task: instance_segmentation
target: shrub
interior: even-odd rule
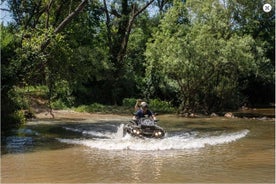
[[[13,115],[13,119],[17,122],[19,122],[19,124],[24,124],[26,121],[25,114],[23,110],[17,110],[19,111],[15,111]]]
[[[136,100],[138,99],[132,98],[124,98],[123,100],[123,104],[122,105],[126,107],[134,107],[136,103]]]
[[[64,102],[60,99],[57,100],[52,102],[51,105],[52,108],[58,110],[63,109],[67,109],[68,108]]]
[[[86,112],[87,105],[83,105],[79,106],[73,109],[76,111],[79,112]]]
[[[16,110],[12,113],[7,115],[6,113],[4,116],[1,116],[1,134],[3,135],[7,133],[8,135],[10,132],[13,128],[17,128],[19,127],[26,122],[26,120],[25,115],[23,110]]]
[[[21,91],[21,89],[17,87],[15,87],[13,88],[8,92],[8,96],[9,98],[14,104],[17,108],[18,109],[27,109],[29,105],[28,106],[29,102],[26,96],[25,96],[23,91]]]
[[[157,112],[168,113],[176,112],[174,111],[177,110],[173,107],[171,103],[166,101],[162,101],[158,99],[150,99],[149,102],[150,109]],[[123,106],[126,107],[134,107],[136,103],[136,99],[134,98],[127,98],[123,99]]]
[[[153,99],[149,100],[150,109],[151,109],[156,112],[170,113],[175,112],[175,109],[170,102],[164,101],[162,101],[158,99]]]
[[[87,105],[83,105],[79,106],[76,108],[75,109],[76,111],[81,112],[103,112],[105,108],[105,106],[101,104],[97,103],[92,103],[94,104]]]
[[[87,112],[91,113],[95,112],[114,113],[127,113],[125,114],[133,113],[135,102],[136,104],[136,99],[132,98],[125,98],[123,101],[123,106],[111,106],[103,105],[98,103],[94,103],[89,105],[81,105],[73,109],[76,111],[81,112]],[[170,113],[171,113],[175,112],[175,108],[172,106],[170,102],[163,101],[156,99],[151,99],[153,100],[149,100],[150,109],[155,112]]]

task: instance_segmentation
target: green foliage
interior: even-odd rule
[[[208,112],[220,110],[224,108],[236,108],[239,104],[239,76],[245,76],[258,70],[260,62],[266,62],[264,59],[260,60],[254,60],[254,54],[263,58],[261,48],[257,48],[257,53],[252,52],[255,43],[251,36],[247,35],[239,36],[231,31],[230,23],[228,24],[231,20],[226,11],[219,2],[220,1],[207,1],[196,6],[189,3],[189,11],[193,12],[196,16],[190,17],[189,21],[179,21],[188,18],[183,3],[179,2],[166,13],[164,19],[161,21],[160,28],[153,36],[154,42],[149,42],[146,53],[148,66],[147,71],[148,76],[156,75],[163,77],[163,80],[172,81],[176,82],[170,84],[177,84],[181,101],[180,111],[201,111]]]
[[[29,102],[24,92],[24,91],[17,87],[14,87],[13,89],[9,91],[8,96],[9,98],[18,109],[27,109],[29,106]]]
[[[176,110],[170,102],[164,101],[157,99],[150,99],[149,102],[150,109],[154,111],[154,112],[165,113],[172,113],[176,111]],[[123,101],[123,106],[130,108],[134,108],[137,99],[133,98],[124,98]]]
[[[6,50],[4,51],[8,51],[10,46],[12,45],[10,44],[13,44],[15,38],[13,34],[9,31],[10,30],[2,25],[0,26],[1,28],[1,49]],[[3,52],[2,54],[4,54]]]
[[[93,113],[98,112],[109,113],[113,113],[130,114],[134,112],[134,106],[136,103],[136,99],[134,98],[125,98],[123,101],[123,105],[121,106],[115,106],[103,105],[98,103],[94,103],[89,105],[81,105],[73,109],[78,112],[86,112]],[[150,109],[155,112],[162,113],[174,113],[176,110],[172,105],[170,102],[162,101],[158,99],[150,99],[149,102]]]
[[[0,41],[1,49],[1,133],[4,133],[10,129],[17,126],[24,120],[17,116],[17,113],[22,107],[26,105],[26,100],[16,93],[14,89],[14,84],[16,84],[18,76],[17,75],[17,71],[13,65],[11,65],[11,61],[12,61],[15,54],[15,51],[18,45],[18,41],[13,31],[9,27],[5,27],[1,23],[0,27],[1,29],[1,37]]]
[[[60,99],[56,100],[51,102],[51,108],[57,110],[68,109],[68,108],[64,102]]]
[[[20,126],[26,122],[26,120],[25,116],[24,111],[20,110],[16,110],[10,114],[7,114],[3,116],[1,114],[1,131],[2,135],[8,133],[11,129],[20,127]]]
[[[152,110],[159,112],[172,112],[173,105],[179,106],[181,111],[201,111],[208,112],[230,108],[236,108],[242,101],[261,102],[269,103],[274,100],[275,69],[274,65],[275,55],[275,10],[268,13],[262,11],[263,0],[253,1],[245,0],[233,1],[207,0],[203,1],[193,0],[174,0],[155,2],[161,12],[154,14],[144,11],[135,18],[129,35],[125,33],[133,10],[139,9],[145,1],[138,2],[132,1],[107,1],[110,22],[108,22],[102,1],[89,1],[83,11],[68,24],[58,34],[54,31],[58,26],[79,3],[78,1],[14,1],[8,0],[9,6],[15,22],[7,26],[1,25],[1,91],[2,119],[12,118],[17,110],[28,108],[30,95],[49,100],[51,107],[58,109],[70,108],[74,105],[87,104],[79,110],[95,112],[132,112],[136,100],[130,97],[153,99],[150,103]],[[19,118],[14,118],[11,122],[15,124]],[[106,106],[113,104],[124,106]],[[127,2],[124,7],[122,2]],[[274,2],[269,0],[270,5]]]
[[[137,99],[133,98],[124,98],[122,104],[123,106],[131,108],[135,108],[134,107],[136,103]]]
[[[27,109],[29,106],[29,101],[27,97],[16,87],[14,87],[7,91],[3,90],[2,89],[1,100],[1,106],[2,104],[1,113],[1,132],[5,134],[5,133],[9,131],[10,129],[19,127],[22,124],[26,122],[25,114],[24,113],[23,109]],[[3,97],[3,92],[6,93]]]
[[[151,108],[154,112],[165,113],[174,113],[176,110],[171,103],[166,101],[162,101],[158,99],[150,99],[149,102],[150,110]]]
[[[25,111],[19,110],[13,113],[15,114],[12,115],[12,119],[15,119],[12,121],[19,122],[19,124],[23,124],[26,123],[26,120],[24,112]]]
[[[41,97],[46,98],[48,93],[49,93],[49,90],[47,86],[43,85],[39,85],[35,86],[30,86],[20,87],[16,87],[14,88],[17,93],[21,95],[26,95],[24,96],[28,95],[37,96]]]
[[[248,99],[247,103],[249,103],[254,106],[259,105],[264,105],[270,102],[275,101],[275,5],[272,11],[268,12],[264,12],[263,9],[264,2],[260,0],[256,1],[241,0],[239,1],[229,1],[227,6],[229,10],[232,14],[232,20],[235,25],[234,30],[238,35],[250,34],[254,38],[256,46],[252,51],[256,53],[255,56],[255,60],[259,61],[258,65],[258,69],[254,74],[253,72],[247,76],[242,76],[240,80],[247,84],[246,88],[241,91]],[[269,0],[265,2],[273,5],[275,4],[275,0]],[[262,51],[262,55],[258,54]],[[261,57],[265,55],[265,58]]]
[[[97,103],[94,103],[90,105],[82,105],[76,108],[73,109],[76,110],[78,112],[87,112],[91,113],[96,112],[104,112],[105,110],[105,106],[101,104]]]
[[[51,102],[51,107],[56,108],[63,108],[72,106],[74,103],[74,97],[70,94],[72,93],[72,89],[70,87],[68,82],[64,80],[60,80],[62,81],[55,81],[52,87],[51,91],[49,91],[48,95],[49,95]]]
[[[11,28],[0,25],[1,31],[1,37],[0,41],[1,49],[1,93],[2,91],[2,94],[4,89],[4,93],[8,92],[16,82],[16,81],[18,77],[17,73],[17,69],[12,63],[13,59],[15,55],[15,51],[18,46],[19,41]]]

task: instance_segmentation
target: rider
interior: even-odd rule
[[[141,118],[145,117],[147,114],[147,117],[151,118],[155,121],[156,121],[156,117],[154,115],[148,108],[148,104],[145,102],[141,102],[140,107],[140,109],[136,111],[135,115],[133,116],[133,120],[137,121],[138,120]]]

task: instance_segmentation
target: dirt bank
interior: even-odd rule
[[[100,120],[115,119],[113,120],[120,119],[124,119],[126,120],[131,118],[131,116],[129,115],[108,114],[102,113],[92,113],[82,112],[78,112],[71,110],[53,110],[52,113],[46,111],[40,112],[35,114],[36,119],[43,120],[47,120],[51,119],[56,120],[87,120],[91,119],[96,120]]]
[[[30,109],[32,113],[28,114],[28,110],[26,110],[26,114],[30,117],[26,116],[28,119],[47,120],[73,120],[71,121],[78,120],[105,120],[112,119],[117,120],[115,119],[124,120],[128,120],[131,118],[131,114],[121,114],[123,115],[116,114],[98,113],[78,112],[73,110],[67,109],[69,110],[50,110],[47,104],[48,104],[47,100],[43,98],[39,97],[30,97]]]

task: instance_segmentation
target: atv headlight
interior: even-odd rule
[[[134,129],[133,132],[134,134],[138,135],[142,132],[138,129]]]
[[[161,131],[157,131],[154,133],[155,137],[159,137],[163,134],[162,133]]]

